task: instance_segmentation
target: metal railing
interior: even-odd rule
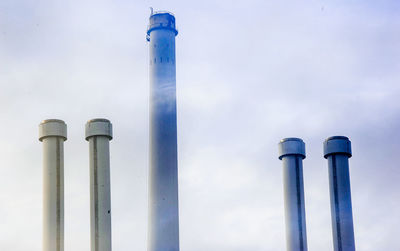
[[[175,16],[172,12],[166,11],[155,11],[151,14],[153,15],[158,14],[169,14],[175,17]]]

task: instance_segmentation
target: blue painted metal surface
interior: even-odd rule
[[[350,140],[346,137],[342,136],[333,136],[324,141],[324,157],[328,160],[329,176],[330,190],[331,212],[333,238],[335,251],[354,251],[355,247],[353,221],[350,184],[349,167],[348,159],[352,156]]]
[[[178,191],[177,148],[177,127],[176,104],[176,93],[175,38],[177,31],[175,27],[175,18],[171,13],[165,12],[156,12],[151,15],[147,33],[147,40],[149,41],[150,57],[150,157],[149,184],[149,216],[148,251],[179,251],[179,224]]]
[[[285,138],[279,144],[279,157],[282,161],[283,165],[284,199],[285,207],[286,235],[287,251],[306,251],[307,247],[306,224],[305,213],[304,190],[302,161],[305,157],[305,145],[302,139],[296,138]]]

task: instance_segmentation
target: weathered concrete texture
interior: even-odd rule
[[[50,119],[48,120],[44,120],[39,126],[39,140],[43,142],[43,251],[64,251],[64,142],[67,138],[67,127],[63,120]]]
[[[112,251],[111,215],[110,175],[110,161],[109,142],[112,138],[112,124],[107,119],[94,119],[87,122],[85,133],[85,138],[89,141],[90,183],[90,202],[91,242],[91,251]]]

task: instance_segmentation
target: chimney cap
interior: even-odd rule
[[[293,155],[299,155],[303,159],[306,157],[305,152],[305,144],[303,140],[299,138],[289,137],[291,138],[285,138],[280,141],[278,145],[279,153],[279,158],[281,161],[284,156]]]
[[[147,35],[150,36],[150,33],[155,30],[169,30],[174,32],[176,37],[178,33],[178,31],[176,27],[176,22],[174,14],[170,12],[166,11],[153,11],[153,9],[149,18],[149,24],[147,30]]]
[[[109,138],[111,140],[113,137],[112,130],[112,126],[111,122],[107,119],[101,118],[90,119],[86,124],[85,129],[85,140],[89,140],[90,137],[97,136],[105,136]]]
[[[58,119],[47,119],[42,121],[39,125],[39,141],[43,141],[44,138],[49,137],[59,137],[63,138],[64,141],[67,140],[67,127],[66,123],[62,120]]]
[[[324,145],[324,158],[326,158],[330,155],[337,154],[342,154],[346,155],[349,157],[353,156],[352,155],[351,146],[351,142],[348,137],[342,136],[334,136],[327,138],[324,142],[323,147]]]

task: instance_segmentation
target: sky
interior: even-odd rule
[[[149,113],[149,86],[148,45],[145,38],[150,8],[175,12],[179,33],[176,38],[180,231],[181,251],[272,251],[285,249],[282,163],[278,158],[278,141],[286,137],[301,137],[306,143],[306,158],[303,163],[307,230],[309,250],[333,250],[330,213],[327,161],[323,157],[322,142],[331,135],[346,135],[352,142],[353,157],[349,160],[356,248],[360,251],[398,249],[400,217],[400,172],[398,162],[400,154],[400,2],[395,0],[308,1],[304,2],[260,0],[236,1],[231,0],[175,1],[82,0],[78,1],[22,0],[1,0],[0,6],[0,127],[3,133],[0,142],[0,251],[42,250],[42,146],[38,139],[38,125],[43,119],[56,118],[64,120],[68,126],[68,139],[65,143],[65,250],[86,251],[90,247],[89,149],[84,137],[84,124],[91,118],[106,117],[113,123],[114,137],[111,143],[111,179],[113,251],[146,250]]]

